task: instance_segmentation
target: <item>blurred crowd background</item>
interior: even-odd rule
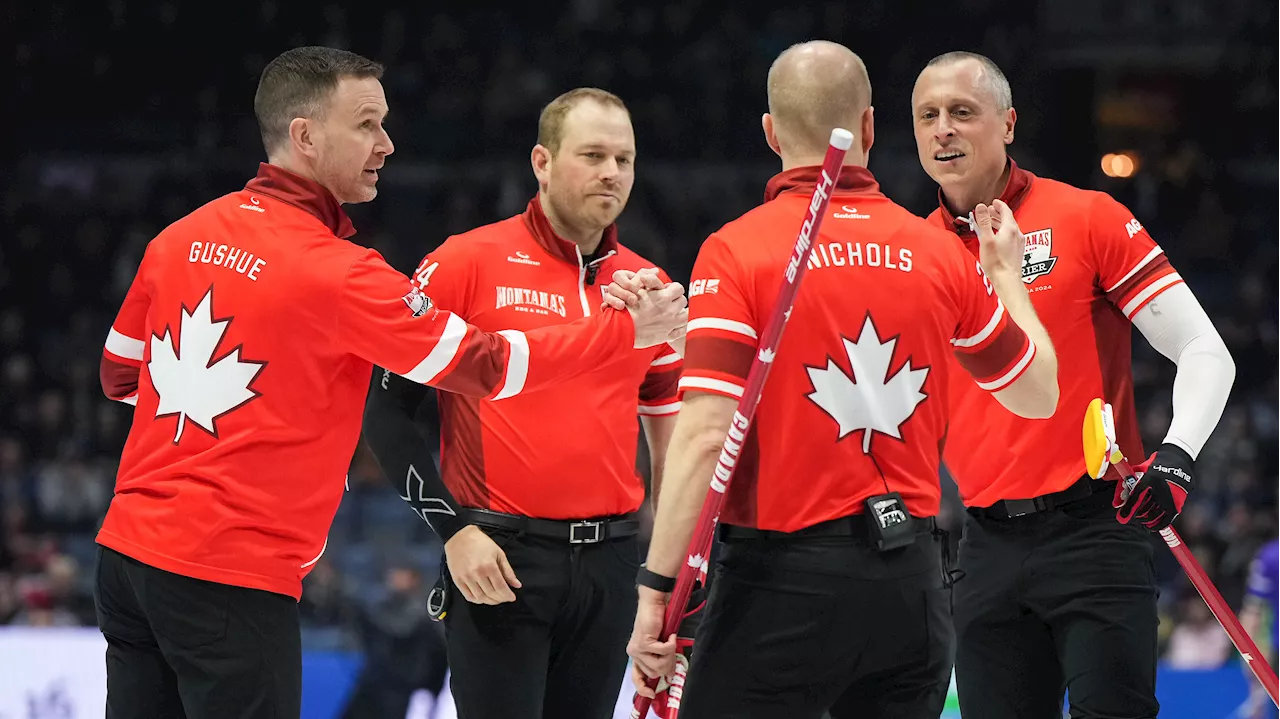
[[[0,190],[0,625],[92,625],[93,536],[111,496],[115,466],[133,410],[104,399],[96,377],[101,345],[146,244],[162,227],[210,199],[241,187],[264,158],[250,107],[259,72],[268,59],[293,45],[320,44],[351,49],[384,62],[396,153],[389,158],[375,203],[349,208],[363,241],[405,271],[449,235],[517,213],[537,189],[527,163],[540,108],[559,93],[584,84],[612,90],[630,104],[638,140],[637,185],[620,223],[622,241],[685,282],[703,237],[758,202],[778,163],[761,138],[765,74],[774,56],[794,42],[818,37],[840,41],[864,57],[873,82],[877,132],[870,165],[888,196],[923,215],[937,205],[936,191],[916,160],[908,106],[914,76],[933,55],[960,48],[988,54],[1008,73],[1019,118],[1012,156],[1035,173],[1113,193],[1150,230],[1213,317],[1237,364],[1238,376],[1226,412],[1196,465],[1197,488],[1177,526],[1230,604],[1239,608],[1249,563],[1262,542],[1277,535],[1277,75],[1276,4],[1267,0],[954,0],[872,0],[763,4],[689,0],[664,4],[598,0],[528,3],[497,10],[478,2],[392,7],[271,0],[209,4],[123,0],[89,3],[10,3],[13,144],[0,147],[6,181]],[[325,555],[307,581],[303,601],[306,647],[357,649],[396,672],[394,681],[429,686],[440,677],[438,632],[425,618],[422,599],[434,578],[440,550],[429,529],[407,509],[362,447]],[[1164,640],[1178,666],[1218,666],[1232,659],[1231,647],[1167,551],[1158,549]],[[1135,383],[1147,452],[1157,447],[1169,423],[1174,367],[1135,335]],[[945,521],[958,527],[953,490]]]

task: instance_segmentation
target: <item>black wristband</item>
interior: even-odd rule
[[[1194,461],[1186,451],[1178,445],[1165,442],[1159,447],[1156,454],[1156,458],[1162,463],[1170,462],[1176,466],[1186,470],[1190,471],[1194,465]]]
[[[676,578],[669,577],[652,572],[642,565],[638,571],[636,581],[639,586],[644,586],[660,592],[669,593],[674,590],[676,583]]]

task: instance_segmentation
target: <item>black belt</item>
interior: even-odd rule
[[[782,540],[808,538],[847,537],[870,541],[867,519],[861,513],[822,522],[791,532],[759,529],[734,525],[720,524],[718,530],[720,541],[733,540],[752,540],[757,539]],[[911,520],[915,534],[923,534],[931,532],[936,528],[936,521],[934,517],[913,518]]]
[[[570,544],[590,544],[639,534],[640,522],[632,517],[609,517],[592,520],[549,520],[476,509],[466,509],[463,518],[477,525],[513,530],[537,536],[566,541]]]
[[[1097,480],[1085,475],[1064,490],[1027,499],[1001,500],[988,507],[971,507],[966,510],[975,517],[996,520],[1006,520],[1021,516],[1050,511],[1087,498],[1099,492],[1114,493],[1115,480]]]

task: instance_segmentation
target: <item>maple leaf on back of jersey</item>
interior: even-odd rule
[[[856,343],[841,337],[852,370],[852,378],[829,356],[825,368],[806,366],[814,390],[807,397],[837,422],[840,439],[857,430],[864,430],[862,446],[864,453],[870,453],[871,441],[875,431],[902,440],[901,427],[926,397],[921,391],[929,371],[929,367],[913,368],[910,359],[890,377],[890,370],[897,338],[881,343],[872,319],[868,314]]]
[[[177,445],[182,435],[187,418],[216,438],[217,434],[215,420],[258,396],[257,392],[248,387],[267,363],[241,360],[239,346],[215,362],[213,355],[233,318],[214,320],[212,311],[213,291],[212,286],[190,314],[183,305],[179,332],[175,339],[170,327],[166,326],[164,336],[153,335],[150,342],[151,356],[147,369],[159,398],[155,418],[177,414],[178,420],[173,442]]]

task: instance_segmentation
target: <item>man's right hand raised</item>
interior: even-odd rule
[[[624,308],[631,313],[635,327],[635,348],[646,348],[683,338],[688,317],[687,302],[683,287],[678,283],[663,283],[658,277],[656,271],[645,270],[635,273],[619,269],[614,275],[613,282],[605,288],[604,304],[620,310]]]
[[[979,242],[979,258],[981,266],[988,276],[1013,275],[1021,282],[1021,271],[1025,248],[1025,239],[1014,217],[1013,210],[1005,203],[997,198],[990,207],[979,203],[974,212]]]
[[[1057,378],[1058,364],[1052,341],[1035,311],[1021,273],[1025,247],[1025,239],[1016,222],[1013,211],[1005,202],[996,199],[990,207],[979,203],[974,212],[979,242],[979,263],[989,282],[989,291],[993,290],[1014,322],[1025,332],[1035,346],[1035,354],[1027,370],[1011,384],[993,395],[1007,409],[1024,418],[1042,419],[1052,416],[1056,410],[1060,395]]]
[[[502,549],[477,526],[472,525],[459,530],[444,546],[450,576],[466,600],[474,604],[496,605],[516,600],[512,588],[522,587]]]

